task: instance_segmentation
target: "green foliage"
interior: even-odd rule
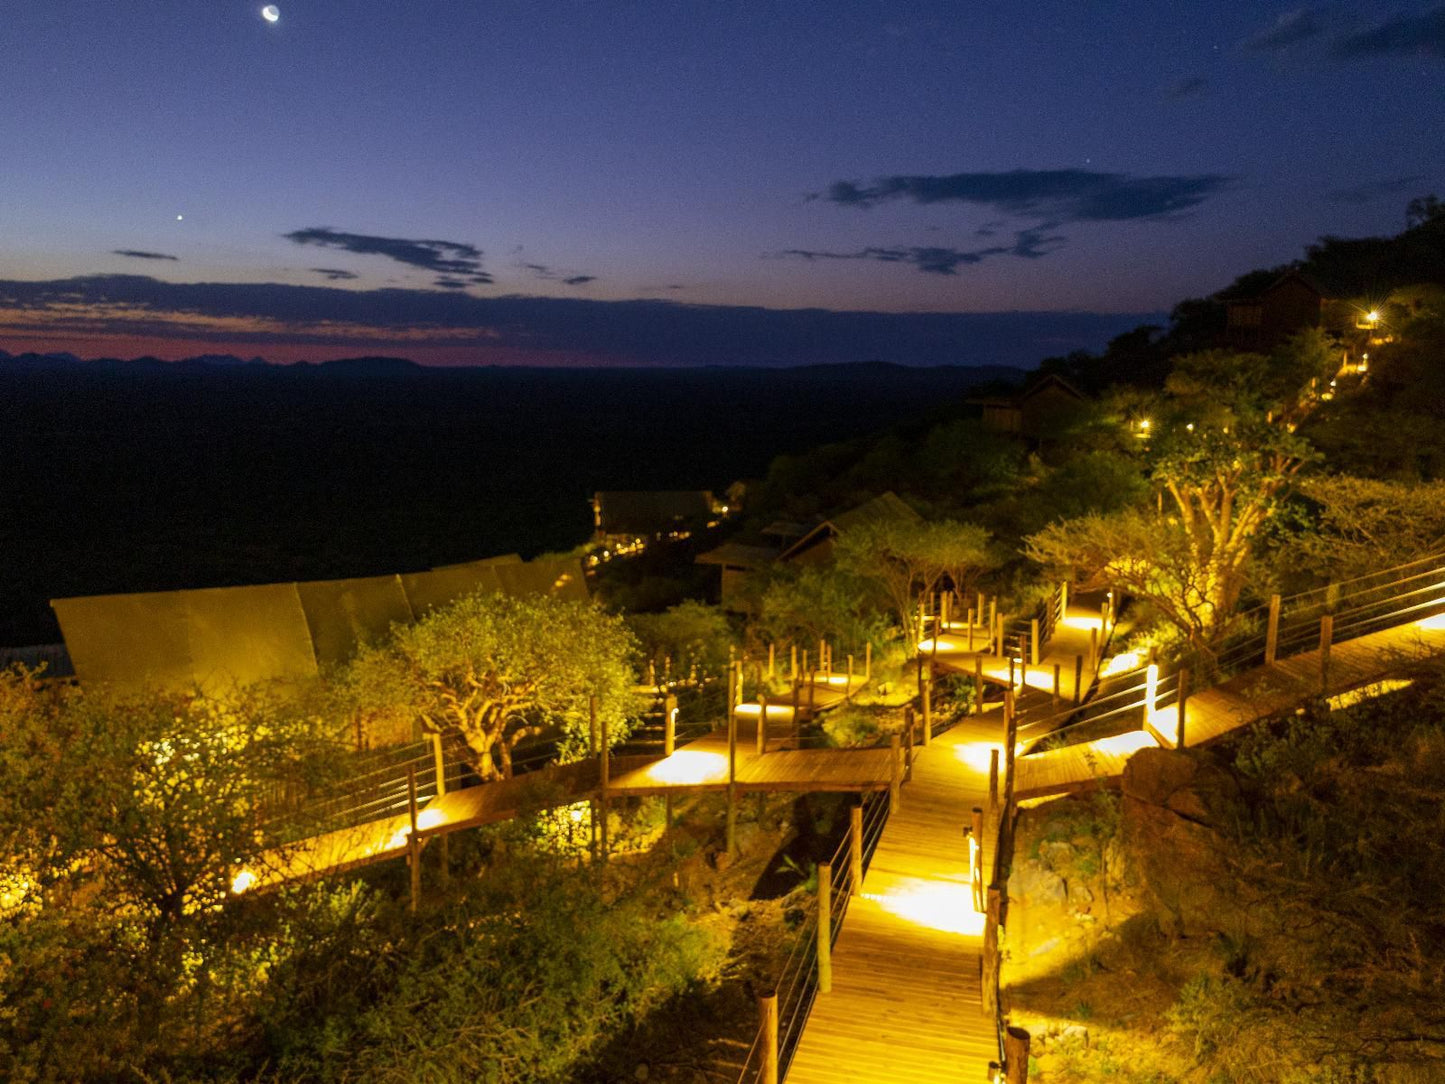
[[[919,593],[931,592],[946,578],[964,598],[973,593],[982,575],[999,562],[990,547],[990,534],[981,527],[947,521],[924,523],[902,520],[880,520],[852,527],[839,538],[836,553],[838,566],[850,575],[873,582],[888,599],[904,633],[905,643],[911,645],[918,643],[919,630],[915,599]]]
[[[716,675],[725,672],[729,657],[729,647],[735,645],[735,637],[727,616],[720,608],[689,600],[656,614],[631,614],[626,617],[627,625],[639,643],[642,658],[654,661],[660,672],[664,658],[671,658],[673,674],[687,675],[695,664],[701,674]]]
[[[1166,394],[1146,416],[1135,419],[1140,456],[1161,496],[1158,506],[1087,515],[1053,524],[1026,540],[1030,558],[1055,570],[1076,570],[1090,587],[1116,586],[1148,602],[1198,649],[1215,650],[1225,637],[1254,568],[1258,538],[1278,512],[1282,496],[1299,470],[1315,456],[1296,428],[1315,409],[1335,363],[1332,348],[1322,333],[1306,330],[1269,356],[1213,351],[1179,357],[1166,383]]]
[[[786,568],[772,578],[762,598],[760,624],[766,636],[775,643],[809,645],[825,640],[847,652],[861,652],[867,642],[881,645],[885,636],[884,622],[874,605],[874,592],[869,582],[848,571],[834,567],[813,565],[800,569]]]
[[[521,740],[546,733],[558,737],[564,757],[575,757],[587,748],[590,727],[589,698],[596,696],[598,716],[615,744],[626,738],[633,707],[635,641],[621,618],[606,614],[595,605],[540,597],[516,598],[500,594],[476,594],[432,612],[413,625],[396,626],[388,643],[363,648],[342,679],[353,709],[369,719],[418,721],[430,732],[458,734],[472,751],[474,767],[484,779],[510,776],[514,749]]]
[[[414,923],[397,910],[384,910],[359,921],[342,914],[334,932],[311,949],[303,948],[275,973],[264,1015],[265,1052],[289,1080],[546,1082],[568,1080],[578,1064],[605,1039],[671,997],[716,978],[724,948],[714,936],[676,915],[657,913],[646,891],[609,892],[594,873],[562,863],[516,855]]]
[[[253,995],[267,953],[253,942],[250,910],[229,897],[235,871],[278,841],[275,816],[285,793],[321,778],[331,745],[317,736],[317,724],[295,699],[279,699],[259,690],[237,690],[222,699],[170,695],[108,694],[103,688],[41,687],[28,675],[16,670],[0,676],[0,773],[6,780],[0,810],[0,1078],[19,1081],[117,1079],[159,1059],[183,1061],[210,1044]],[[274,919],[290,906],[284,893],[265,908]]]

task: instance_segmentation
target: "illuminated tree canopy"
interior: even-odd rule
[[[1141,463],[1160,495],[1155,510],[1130,509],[1058,522],[1031,536],[1026,544],[1029,557],[1051,568],[1074,571],[1090,589],[1114,585],[1151,603],[1197,648],[1212,649],[1226,632],[1249,576],[1260,531],[1279,509],[1282,496],[1300,470],[1315,457],[1312,447],[1295,430],[1320,402],[1336,360],[1324,335],[1311,331],[1299,334],[1273,356],[1212,351],[1180,357],[1149,417],[1134,419]]]
[[[607,723],[610,738],[617,742],[627,735],[635,677],[631,666],[637,643],[622,621],[592,605],[543,597],[513,598],[497,594],[476,594],[431,613],[415,624],[395,627],[390,641],[363,649],[342,678],[354,709],[374,718],[388,717],[419,721],[428,732],[461,736],[472,753],[473,766],[484,779],[511,777],[517,744],[530,737],[555,732],[564,758],[574,757],[587,748],[590,724],[589,697],[596,696],[599,721]]]

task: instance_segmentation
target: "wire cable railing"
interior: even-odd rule
[[[818,933],[819,913],[816,892],[805,918],[796,931],[792,946],[779,970],[773,986],[776,998],[776,1046],[771,1042],[766,1023],[759,1026],[738,1077],[738,1084],[765,1084],[765,1066],[769,1050],[776,1049],[778,1081],[784,1079],[799,1044],[819,988]],[[851,900],[862,888],[853,878],[857,875],[865,876],[890,814],[888,793],[875,791],[863,794],[859,816],[862,847],[856,867],[852,859],[852,830],[846,831],[827,863],[833,873],[829,890],[829,950],[837,942]]]
[[[1402,565],[1282,597],[1239,614],[1231,621],[1233,632],[1218,652],[1194,651],[1172,663],[1152,668],[1145,664],[1113,677],[1124,681],[1123,688],[1101,678],[1097,691],[1084,704],[1051,712],[1036,708],[1019,714],[1020,736],[1036,748],[1041,743],[1054,748],[1062,735],[1079,741],[1104,736],[1098,731],[1124,723],[1137,712],[1141,726],[1122,726],[1118,732],[1150,727],[1150,712],[1178,706],[1183,677],[1199,689],[1213,686],[1235,674],[1273,664],[1278,659],[1295,656],[1445,613],[1445,555],[1437,554]]]

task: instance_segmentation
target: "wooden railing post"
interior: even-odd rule
[[[664,700],[664,713],[665,717],[664,732],[664,756],[671,756],[675,752],[676,730],[676,718],[678,711],[678,703],[676,695],[668,694]]]
[[[904,782],[911,782],[912,778],[913,762],[914,736],[915,728],[910,717],[909,724],[905,727],[904,748]]]
[[[831,950],[831,890],[832,886],[831,867],[829,863],[822,863],[817,868],[818,886],[817,958],[819,991],[824,994],[830,992],[832,983]]]
[[[1091,627],[1090,632],[1090,649],[1089,653],[1090,663],[1090,669],[1097,673],[1100,666],[1100,635],[1101,629]]]
[[[865,643],[864,668],[864,682],[871,682],[872,645],[870,640]]]
[[[1320,634],[1320,657],[1319,670],[1320,692],[1323,696],[1328,690],[1330,656],[1333,638],[1334,617],[1328,614],[1321,617]]]
[[[1038,618],[1030,619],[1029,643],[1029,660],[1031,665],[1036,666],[1040,665],[1040,624]]]
[[[863,876],[862,804],[855,804],[850,809],[850,843],[849,850],[850,872],[850,896],[860,893]]]
[[[1275,594],[1270,597],[1266,635],[1264,660],[1265,666],[1272,666],[1276,663],[1281,603],[1281,595]]]
[[[975,711],[978,716],[983,714],[984,693],[983,664],[981,655],[976,655],[974,659]]]
[[[970,608],[967,612],[967,650],[971,653],[974,649],[974,637],[975,633],[974,628],[975,611]]]
[[[847,694],[850,700],[853,694],[854,672],[854,657],[851,653],[846,656],[847,672],[846,670],[847,686]]]
[[[761,756],[766,752],[767,730],[767,698],[766,694],[759,694],[759,712],[756,739],[756,755]]]
[[[779,1049],[778,1036],[779,1028],[777,998],[776,993],[758,997],[762,1058],[760,1084],[779,1084]]]
[[[1186,720],[1187,700],[1189,693],[1190,670],[1186,667],[1179,670],[1177,681],[1177,696],[1176,705],[1177,713],[1176,736],[1176,748],[1183,751],[1186,747]]]
[[[414,915],[419,907],[421,892],[421,849],[418,831],[418,807],[415,766],[408,766],[407,774],[409,826],[407,838],[407,850],[410,878],[409,912]]]
[[[896,812],[899,806],[901,785],[900,744],[900,738],[898,733],[890,734],[890,778],[889,805],[890,813]]]
[[[610,775],[610,744],[607,718],[601,717],[599,723],[601,760],[600,765],[600,787],[601,803],[600,840],[601,856],[605,861],[609,856]],[[590,697],[590,710],[594,718],[598,717],[596,697]]]
[[[991,749],[988,777],[988,813],[990,824],[990,832],[992,832],[992,826],[997,824],[999,799],[999,749]]]
[[[976,912],[983,912],[985,908],[985,883],[983,873],[983,857],[986,837],[984,811],[982,807],[972,807],[971,818],[970,875],[974,907]]]
[[[1022,1028],[1008,1026],[1004,1037],[1006,1084],[1027,1084],[1030,1041],[1030,1034]]]
[[[790,669],[789,676],[792,681],[796,682],[800,674],[798,656],[798,648],[795,643],[790,646]]]
[[[771,680],[775,676],[776,664],[776,659],[775,644],[770,642],[768,646],[767,679]]]
[[[927,679],[924,684],[921,697],[922,733],[922,745],[927,748],[931,743],[932,717],[931,703],[932,689],[934,678],[934,669],[931,663],[927,670]]]
[[[1069,582],[1066,580],[1060,582],[1059,597],[1059,620],[1062,621],[1067,615],[1069,591]]]
[[[1005,738],[1004,757],[1005,785],[1010,796],[1013,792],[1015,769],[1015,752],[1017,741],[1017,725],[1015,701],[1012,690],[1005,693]],[[1002,817],[1007,818],[1010,812],[1006,801]]]
[[[1054,711],[1057,712],[1059,708],[1061,700],[1061,664],[1054,662],[1053,669],[1052,706]]]
[[[735,855],[736,849],[737,791],[736,780],[737,720],[734,690],[735,684],[740,684],[740,674],[737,667],[733,666],[729,670],[727,731],[728,737],[728,783],[726,797],[726,821],[725,842],[728,855]]]
[[[998,941],[998,928],[1001,909],[1001,892],[998,884],[991,884],[987,887],[981,975],[981,994],[985,1015],[996,1017],[998,1010],[998,981],[1000,964]]]
[[[1083,695],[1083,655],[1075,655],[1074,678],[1074,690],[1072,699],[1073,705],[1077,707],[1081,704]]]

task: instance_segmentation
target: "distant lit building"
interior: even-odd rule
[[[595,537],[598,542],[620,539],[652,538],[680,529],[704,526],[728,512],[728,506],[715,498],[711,491],[598,491],[592,498]]]

